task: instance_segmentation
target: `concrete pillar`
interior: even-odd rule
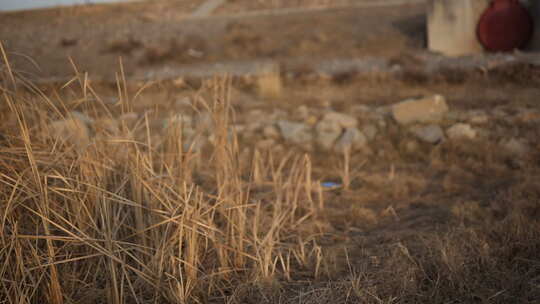
[[[427,13],[428,41],[428,46],[429,50],[441,53],[448,56],[456,56],[474,54],[483,52],[483,48],[477,38],[476,30],[479,18],[489,4],[491,0],[430,0]]]

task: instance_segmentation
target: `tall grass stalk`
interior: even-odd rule
[[[48,133],[47,123],[56,119],[65,119],[71,104],[34,92],[35,98],[44,102],[32,102],[24,98],[21,92],[3,89],[2,98],[10,114],[17,118],[18,130],[2,130],[11,138],[6,146],[0,147],[0,199],[5,203],[0,206],[0,278],[0,297],[11,303],[70,303],[93,300],[111,303],[163,303],[204,303],[209,296],[217,296],[241,281],[264,281],[290,277],[291,260],[307,264],[306,234],[297,232],[320,212],[323,205],[322,196],[311,180],[311,162],[307,156],[301,157],[290,154],[278,159],[266,152],[254,151],[249,157],[241,156],[238,138],[229,128],[234,116],[230,102],[229,79],[215,79],[208,86],[214,97],[206,101],[214,121],[214,139],[210,148],[200,152],[185,146],[181,123],[168,128],[159,144],[153,141],[148,117],[136,126],[148,134],[146,142],[136,141],[132,135],[137,131],[124,125],[119,136],[94,138],[85,147],[76,147]],[[111,118],[113,111],[99,99],[87,76],[77,73],[82,103],[91,114],[98,106]],[[118,84],[121,112],[134,111],[129,99],[125,77],[120,74]],[[255,195],[257,187],[269,187],[274,190],[263,199]],[[21,81],[9,71],[13,85]]]

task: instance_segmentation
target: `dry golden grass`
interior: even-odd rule
[[[20,79],[6,66],[2,97],[8,111],[17,121],[17,130],[9,130],[9,141],[0,148],[0,193],[3,203],[0,212],[0,228],[2,232],[0,256],[1,297],[10,303],[90,303],[99,302],[116,303],[135,302],[205,303],[210,296],[221,297],[238,282],[247,281],[265,283],[276,279],[290,277],[291,265],[321,258],[310,250],[307,239],[317,228],[306,224],[316,218],[325,204],[311,178],[309,157],[291,155],[275,160],[271,154],[257,151],[245,160],[240,155],[236,138],[228,135],[230,111],[227,80],[213,81],[214,98],[205,105],[212,113],[216,136],[210,151],[202,153],[183,148],[181,123],[170,127],[161,145],[154,146],[149,135],[146,142],[137,142],[132,135],[136,131],[122,125],[121,136],[109,137],[105,134],[86,144],[74,146],[43,131],[51,120],[66,112],[67,105],[42,96],[39,101],[27,99],[21,89],[40,94],[31,85]],[[89,111],[108,108],[95,94],[85,78],[73,79],[80,82],[81,101]],[[132,109],[121,73],[118,88],[122,113]],[[259,185],[273,189],[263,197],[256,198],[253,194]],[[149,130],[148,119],[143,119],[137,128]],[[193,179],[204,179],[204,183],[196,184]]]
[[[147,115],[133,125],[121,124],[116,132],[96,129],[96,134],[87,144],[75,145],[46,133],[51,122],[66,116],[74,105],[88,113],[127,113],[133,110],[134,93],[129,93],[122,71],[118,76],[118,104],[106,105],[95,92],[85,75],[78,73],[70,85],[79,84],[77,100],[64,101],[56,94],[46,95],[11,69],[6,59],[1,71],[2,118],[13,117],[15,124],[1,123],[0,147],[0,303],[462,303],[538,303],[540,299],[540,189],[538,185],[540,157],[533,158],[521,172],[499,171],[500,175],[490,174],[489,162],[499,169],[497,160],[483,160],[475,151],[439,151],[449,166],[458,164],[455,157],[468,157],[462,168],[448,171],[448,200],[411,215],[438,218],[441,212],[447,220],[426,227],[409,225],[407,213],[390,204],[381,211],[357,203],[369,195],[369,188],[358,188],[360,176],[369,185],[363,162],[347,152],[336,161],[337,174],[343,185],[342,196],[323,192],[314,172],[324,170],[319,161],[292,152],[281,155],[255,150],[245,154],[236,136],[230,136],[228,130],[233,118],[229,96],[230,82],[226,79],[215,79],[207,88],[213,97],[199,105],[212,113],[215,136],[211,146],[206,150],[185,149],[181,123],[172,124],[157,144]],[[418,177],[408,179],[397,173],[392,169],[375,188],[381,198],[413,200],[415,186],[427,188],[428,183]],[[486,189],[477,193],[455,181],[464,175]],[[366,230],[338,229],[349,224]],[[465,168],[477,160],[482,166]],[[136,137],[138,133],[147,134],[142,141]],[[477,181],[472,177],[494,179]]]

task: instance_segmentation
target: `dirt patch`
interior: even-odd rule
[[[333,1],[327,0],[295,0],[289,1],[287,0],[255,1],[237,0],[227,1],[227,4],[219,8],[216,12],[216,14],[229,14],[248,13],[252,11],[286,9],[323,9],[348,6],[383,6],[386,4],[402,4],[413,3],[416,1],[398,1],[376,0],[337,0]]]
[[[432,69],[422,49],[422,6],[407,6],[407,10],[374,8],[237,19],[222,17],[211,20],[181,20],[184,15],[173,10],[177,2],[167,1],[153,8],[148,5],[92,7],[70,16],[65,9],[6,15],[0,21],[0,33],[18,76],[74,76],[66,58],[71,55],[79,66],[80,78],[68,83],[48,83],[33,87],[12,85],[7,67],[1,65],[0,142],[0,197],[9,203],[0,209],[1,259],[8,262],[0,269],[2,297],[13,303],[30,300],[35,302],[218,303],[534,303],[540,300],[538,284],[540,143],[539,72],[536,65],[528,63],[501,64],[489,58],[476,68],[462,69],[461,61],[444,69]],[[379,116],[378,134],[369,141],[371,152],[332,153],[287,142],[274,127],[256,131],[273,140],[262,144],[245,136],[253,124],[287,119],[312,127],[329,111],[352,115],[359,124],[371,123],[367,114]],[[434,143],[421,142],[392,120],[389,107],[399,101],[437,94],[445,96],[450,109],[447,120],[463,120],[491,136]],[[272,58],[283,68],[291,57],[306,60],[263,79],[245,77],[207,82],[199,78],[172,78],[161,81],[132,81],[129,76],[159,68],[184,68],[192,64]],[[390,78],[386,73],[345,71],[334,75],[318,73],[312,63],[339,57],[365,57],[380,56],[396,72]],[[121,55],[128,82],[90,81],[94,75],[116,78]],[[251,9],[285,2],[237,1],[229,2]],[[39,62],[41,72],[22,54]],[[78,142],[69,145],[70,134],[78,135]]]
[[[361,9],[341,9],[274,16],[258,16],[237,18],[217,17],[210,19],[183,19],[180,11],[177,18],[147,19],[146,15],[153,12],[163,10],[171,14],[175,12],[172,2],[166,1],[153,7],[148,4],[139,3],[124,10],[124,6],[107,6],[83,9],[79,15],[68,15],[65,9],[5,14],[0,23],[0,32],[14,68],[29,74],[50,77],[68,77],[72,72],[72,66],[66,58],[71,57],[80,69],[89,72],[93,77],[115,79],[114,74],[109,67],[118,66],[118,57],[122,55],[124,70],[128,76],[147,69],[147,63],[151,63],[153,68],[180,67],[184,65],[203,61],[207,63],[269,59],[280,61],[294,59],[317,60],[340,57],[347,58],[363,57],[376,55],[380,57],[395,56],[408,49],[421,48],[422,44],[418,37],[410,37],[410,33],[401,29],[401,22],[410,23],[414,29],[419,20],[414,18],[423,11],[423,5],[407,6],[407,10],[377,8]],[[36,68],[29,58],[39,63],[40,70]],[[314,31],[313,24],[325,24]],[[98,61],[94,54],[100,54]]]
[[[140,93],[136,84],[121,93],[125,101],[113,98],[116,88],[109,84],[94,88],[95,96],[85,100],[82,88],[73,83],[66,87],[49,88],[46,94],[54,97],[55,110],[32,93],[21,91],[16,95],[18,114],[5,108],[0,164],[7,185],[0,187],[0,194],[9,198],[15,192],[39,191],[34,179],[27,178],[23,188],[16,183],[18,176],[31,172],[20,124],[13,116],[24,115],[39,172],[48,172],[49,218],[60,228],[44,231],[38,215],[26,213],[28,209],[38,212],[42,200],[32,201],[32,205],[16,204],[5,212],[4,235],[9,236],[4,246],[25,245],[20,253],[32,262],[19,267],[36,267],[44,262],[30,259],[36,251],[46,257],[46,241],[41,248],[24,240],[37,230],[54,238],[55,258],[62,262],[55,268],[65,279],[56,282],[60,297],[101,302],[115,287],[103,287],[116,276],[100,259],[61,260],[70,254],[103,255],[95,247],[111,256],[116,250],[99,247],[101,239],[66,239],[65,234],[73,235],[82,231],[107,233],[102,226],[115,224],[119,246],[132,254],[118,256],[119,267],[142,267],[141,260],[165,244],[174,244],[181,230],[190,227],[184,236],[188,241],[162,255],[194,260],[200,273],[213,273],[212,277],[199,276],[171,260],[146,270],[156,276],[162,276],[167,288],[155,289],[151,280],[143,280],[125,295],[127,303],[144,298],[173,302],[186,295],[192,300],[209,299],[215,303],[341,303],[380,303],[380,299],[392,299],[398,303],[446,303],[451,300],[468,302],[491,298],[496,303],[536,301],[540,295],[536,286],[538,250],[539,155],[531,153],[514,164],[508,161],[519,157],[503,153],[497,143],[481,140],[419,145],[409,152],[404,142],[407,138],[395,125],[386,125],[386,138],[373,141],[374,154],[353,153],[349,159],[334,153],[308,153],[281,142],[254,152],[255,143],[248,140],[228,141],[227,126],[215,127],[218,123],[244,123],[252,119],[253,110],[261,110],[263,118],[282,112],[294,116],[302,101],[323,111],[339,106],[351,113],[355,105],[382,107],[397,96],[409,97],[430,90],[444,91],[452,101],[458,94],[484,96],[490,107],[481,104],[474,107],[494,109],[498,101],[489,95],[497,92],[509,99],[507,117],[484,127],[503,136],[522,136],[534,141],[540,120],[519,115],[518,104],[536,101],[537,93],[511,96],[523,87],[494,88],[486,94],[486,84],[411,86],[395,80],[376,84],[355,79],[336,86],[334,93],[357,89],[363,101],[344,100],[340,103],[314,99],[320,85],[284,87],[287,98],[263,102],[239,84],[230,87],[231,117],[213,116],[207,121],[198,116],[209,109],[222,109],[223,98],[211,100],[216,88],[204,85],[195,89],[169,82],[159,83]],[[55,126],[68,116],[89,127],[83,144],[67,146],[42,130],[50,123]],[[189,123],[195,130],[203,125],[215,132],[220,143],[195,152],[182,145],[189,134],[175,128]],[[126,221],[118,221],[103,209],[99,225],[91,214],[65,210],[100,201],[105,196],[109,202],[117,215],[124,215]],[[256,248],[265,242],[252,241],[252,235],[268,233],[283,218],[280,233],[274,235],[276,244],[267,254],[274,254],[276,266],[256,254],[269,247]],[[167,275],[172,270],[188,275],[193,292],[177,294],[170,291],[184,283]],[[244,192],[229,203],[247,202],[219,210],[219,183],[233,195]],[[135,226],[149,234],[169,223],[181,224],[173,235],[166,229],[147,238],[137,238],[132,231]],[[31,278],[19,276],[18,267],[5,267],[3,276],[8,278],[6,285]],[[50,284],[35,284],[35,298],[49,299]],[[238,250],[223,251],[230,259],[218,256],[220,241],[224,248],[241,247],[251,259],[243,259]],[[151,212],[139,213],[139,199],[159,212],[154,220]],[[198,206],[192,221],[179,222],[180,217],[194,206]],[[319,188],[320,182],[343,183],[348,179],[349,187]],[[134,260],[140,249],[139,243],[145,243],[147,252]],[[469,109],[468,99],[450,106]],[[200,199],[180,208],[176,204],[192,198]],[[98,276],[87,276],[88,269],[100,269]],[[18,255],[6,255],[5,259],[17,262]],[[249,222],[244,232],[238,228],[244,220]],[[179,188],[178,180],[194,188]],[[238,245],[237,233],[247,234]],[[184,248],[198,248],[197,256]],[[136,272],[128,277],[135,281],[139,276]],[[219,237],[211,233],[220,226]],[[243,215],[228,212],[242,209]],[[49,267],[38,267],[44,274]]]

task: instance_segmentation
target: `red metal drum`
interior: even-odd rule
[[[477,29],[477,35],[480,42],[486,50],[494,52],[500,52],[511,51],[515,49],[524,47],[531,37],[533,32],[533,21],[527,10],[520,4],[519,0],[493,0],[489,6],[480,18]]]

